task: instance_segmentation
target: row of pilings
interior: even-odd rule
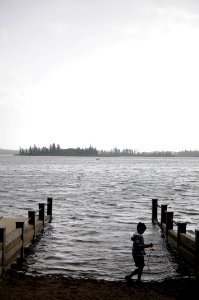
[[[17,260],[23,261],[24,257],[24,249],[34,242],[37,235],[43,231],[46,223],[51,222],[52,218],[52,210],[53,198],[47,198],[47,203],[39,203],[38,210],[34,210],[28,211],[28,217],[0,217],[0,276],[9,268],[11,264]]]
[[[166,239],[168,243],[177,253],[178,257],[183,259],[183,261],[193,272],[196,276],[196,278],[199,278],[199,230],[195,229],[195,237],[191,236],[192,235],[187,234],[187,222],[176,222],[174,219],[174,212],[170,211],[167,211],[168,205],[163,204],[161,205],[158,204],[158,199],[152,199],[152,223],[160,226],[162,233]],[[176,226],[176,229],[173,227]]]

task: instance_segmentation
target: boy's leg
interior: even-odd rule
[[[138,281],[141,281],[142,271],[143,273],[144,266],[142,266],[137,269],[138,270],[137,275],[138,273]]]
[[[133,257],[135,264],[136,268],[137,267],[129,276],[130,278],[137,274],[138,274],[139,268],[139,257],[135,255]]]
[[[137,274],[138,274],[139,270],[139,268],[136,269],[128,276],[132,277]]]
[[[142,274],[144,266],[144,257],[134,256],[133,259],[134,257],[135,264],[137,268],[129,275],[125,276],[125,278],[127,281],[132,279],[130,278],[132,277],[137,274],[138,274],[138,281],[140,281]]]
[[[129,281],[131,280],[131,276],[132,277],[137,274],[138,274],[138,272],[139,268],[138,268],[133,271],[133,272],[126,276],[125,277],[126,280]]]

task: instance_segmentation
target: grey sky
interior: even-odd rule
[[[198,119],[197,114],[198,93],[199,45],[199,1],[145,1],[121,0],[91,1],[79,0],[63,1],[57,0],[19,1],[0,0],[0,147],[16,149],[30,145],[47,146],[53,142],[58,143],[63,147],[85,147],[91,144],[99,149],[121,148],[125,147],[141,150],[168,150],[199,149],[197,138]]]

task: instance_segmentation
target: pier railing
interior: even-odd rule
[[[52,208],[53,198],[47,198],[47,205],[44,203],[39,203],[39,207],[38,210],[32,211],[28,211],[28,217],[2,217],[0,220],[0,275],[4,273],[9,266],[18,259],[19,260],[23,261],[24,257],[24,249],[33,242],[36,236],[43,231],[46,222],[51,222],[52,218]]]
[[[199,277],[199,230],[195,230],[195,238],[188,234],[187,234],[186,230],[187,222],[176,222],[173,217],[175,213],[171,211],[167,211],[168,205],[158,205],[158,199],[152,199],[152,223],[159,225],[168,243],[173,249],[177,251],[178,257],[182,258],[184,262],[195,274],[198,279]],[[174,226],[177,226],[175,231]]]

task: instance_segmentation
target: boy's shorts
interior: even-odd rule
[[[144,256],[136,256],[134,255],[133,257],[135,264],[136,267],[144,267],[145,265],[144,260]]]

